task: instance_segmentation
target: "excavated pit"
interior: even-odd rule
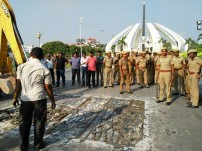
[[[82,97],[74,97],[60,97],[56,103],[58,107],[54,110],[51,110],[49,105],[48,114],[48,118],[45,135],[45,141],[49,144],[48,147],[57,142],[65,140],[66,144],[72,140],[79,140],[80,143],[87,141],[103,142],[111,145],[115,148],[120,148],[126,146],[130,146],[134,147],[139,141],[143,139],[144,111],[144,101],[109,98],[109,99],[104,98]],[[0,128],[4,131],[12,130],[14,128],[18,126],[18,109],[9,109],[0,112]],[[4,122],[10,123],[10,127],[2,126]],[[31,140],[34,138],[31,136]]]

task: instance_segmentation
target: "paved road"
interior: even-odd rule
[[[73,95],[79,96],[107,98],[119,98],[128,100],[132,99],[145,101],[145,110],[144,133],[144,139],[137,144],[135,150],[140,151],[152,150],[161,151],[202,151],[202,142],[201,144],[202,136],[202,106],[197,109],[190,109],[185,106],[186,99],[183,97],[174,97],[173,99],[174,101],[171,106],[166,106],[165,102],[160,104],[156,104],[155,95],[155,86],[152,86],[149,88],[140,89],[139,86],[135,85],[131,87],[133,94],[126,94],[120,95],[118,86],[111,88],[104,89],[103,87],[98,87],[90,89],[89,88],[76,85],[72,87],[71,84],[71,73],[69,69],[66,73],[66,87],[54,88],[54,94],[57,95],[68,96]],[[81,150],[86,151],[90,149],[92,150],[112,150],[108,145],[100,144],[104,146],[104,149],[96,148],[94,145],[93,149],[91,148],[92,146],[88,148],[89,143],[81,144],[77,142],[72,142],[63,146],[63,150]],[[1,95],[0,100],[1,106],[5,107],[9,102],[12,96]],[[59,147],[59,144],[53,144],[53,148]],[[1,148],[2,143],[0,147]]]

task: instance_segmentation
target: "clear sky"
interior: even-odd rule
[[[127,27],[134,24],[142,21],[142,6],[143,0],[9,0],[14,10],[17,20],[18,27],[25,45],[37,45],[39,40],[35,37],[37,32],[41,32],[42,36],[41,40],[43,44],[48,41],[53,41],[57,40],[62,41],[65,43],[75,43],[77,38],[79,37],[79,30],[78,17],[84,17],[82,24],[82,37],[87,38],[91,37],[95,38],[102,43],[108,43],[112,36],[117,34]],[[196,21],[202,20],[202,0],[146,0],[146,22],[159,23],[171,29],[180,34],[183,34],[185,38],[191,37],[196,40],[198,36],[202,32],[196,30]]]

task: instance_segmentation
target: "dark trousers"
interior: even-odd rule
[[[92,71],[88,70],[88,85],[90,88],[91,85],[90,83],[91,79],[91,75],[92,77],[92,84],[94,88],[95,86],[95,71]]]
[[[83,67],[82,65],[82,85],[88,84],[88,74],[87,67]]]
[[[75,82],[75,78],[77,75],[77,80],[79,85],[80,83],[80,69],[72,69],[72,84],[76,83]]]
[[[54,69],[52,68],[53,69],[49,68],[51,74],[52,80],[52,84],[55,85],[55,80]]]
[[[60,84],[60,75],[62,78],[62,84],[65,85],[65,70],[63,69],[58,69],[56,70],[57,78],[57,86],[61,85]]]
[[[32,124],[33,112],[34,114],[34,145],[36,149],[38,149],[42,148],[43,144],[43,139],[45,128],[45,124],[47,117],[47,100],[46,99],[35,101],[34,102],[30,101],[28,101],[27,102],[23,101],[22,100],[19,113],[19,127],[21,139],[21,142],[20,147],[21,151],[27,151],[29,142],[29,138],[30,130]]]
[[[97,69],[96,72],[96,76],[97,80],[96,78],[97,82],[97,85],[99,85],[99,76],[101,79],[101,86],[103,86],[103,69],[101,68],[99,69]]]

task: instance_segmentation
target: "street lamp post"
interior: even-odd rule
[[[79,37],[80,41],[80,45],[81,55],[82,58],[82,44],[81,46],[82,42],[82,38],[81,31],[82,33],[81,28],[83,17],[80,17],[79,20],[79,28],[80,34],[79,35],[80,39]]]
[[[40,48],[40,43],[41,35],[43,35],[39,32],[37,33],[37,37],[39,40],[39,46]]]

